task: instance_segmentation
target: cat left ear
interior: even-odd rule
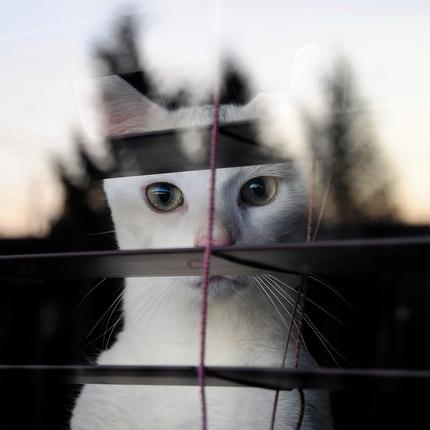
[[[160,106],[150,100],[142,94],[120,77],[116,75],[99,77],[100,86],[103,96],[103,105],[105,112],[105,133],[107,137],[117,137],[161,128],[162,122],[168,112]]]

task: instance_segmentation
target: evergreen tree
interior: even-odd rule
[[[393,202],[392,193],[393,180],[376,140],[371,121],[367,113],[365,103],[359,98],[350,64],[343,58],[338,58],[331,74],[323,80],[323,93],[326,106],[321,120],[305,115],[309,143],[318,163],[320,184],[331,182],[329,211],[336,220],[344,224],[361,223],[371,221],[393,221],[397,215],[397,210]]]

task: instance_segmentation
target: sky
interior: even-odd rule
[[[412,223],[430,222],[430,176],[428,172],[430,153],[429,113],[430,101],[430,59],[429,55],[430,31],[428,24],[430,5],[422,1],[351,1],[347,3],[333,0],[271,1],[234,1],[121,1],[117,0],[60,2],[21,0],[4,4],[0,20],[0,203],[0,235],[42,234],[59,211],[62,194],[54,175],[53,160],[60,158],[73,170],[76,166],[72,135],[79,129],[95,153],[103,153],[95,93],[96,69],[92,53],[96,44],[109,41],[115,24],[121,15],[133,12],[142,24],[139,45],[154,77],[165,91],[173,90],[184,82],[201,91],[213,85],[216,52],[225,52],[240,62],[251,78],[256,91],[276,96],[278,116],[284,125],[292,151],[303,152],[305,146],[298,111],[304,107],[317,115],[320,109],[321,77],[328,71],[338,55],[345,55],[351,63],[383,154],[396,179],[396,197],[405,220]]]

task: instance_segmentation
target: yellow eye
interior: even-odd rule
[[[159,211],[165,212],[169,212],[175,210],[183,204],[183,196],[181,190],[174,185],[167,183],[161,182],[152,184],[146,188],[146,195],[148,203],[155,209]]]
[[[275,177],[267,176],[260,176],[252,179],[246,182],[242,187],[240,191],[240,201],[243,203],[254,206],[261,206],[270,203],[274,198],[276,194],[278,186],[278,182]]]

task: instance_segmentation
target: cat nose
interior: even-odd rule
[[[214,230],[212,241],[212,246],[230,246],[236,242],[230,232],[226,231],[218,232]],[[208,238],[207,234],[199,234],[196,239],[194,243],[196,247],[205,247],[208,241]]]

